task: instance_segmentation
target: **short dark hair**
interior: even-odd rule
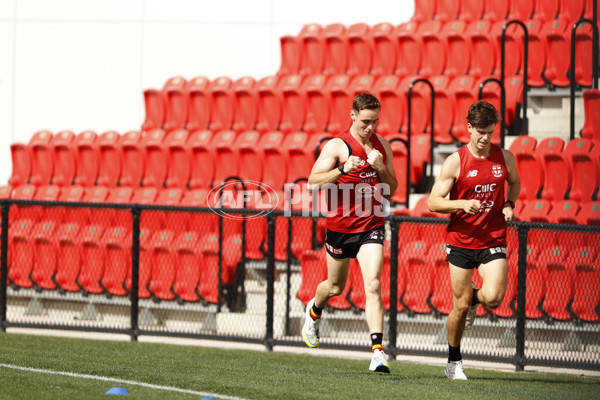
[[[353,101],[353,110],[359,112],[364,109],[370,109],[372,110],[377,109],[381,109],[381,105],[379,101],[373,94],[366,92],[358,94]]]
[[[491,104],[485,101],[481,100],[472,104],[468,111],[467,120],[473,127],[480,128],[486,127],[493,124],[497,124],[501,120],[497,109]]]

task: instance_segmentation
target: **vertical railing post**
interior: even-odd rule
[[[0,262],[0,328],[2,332],[5,332],[5,327],[7,308],[7,289],[8,267],[7,263],[8,261],[8,228],[10,203],[1,203],[1,240],[0,249],[1,253]]]
[[[573,24],[571,34],[571,47],[569,76],[570,80],[570,140],[575,139],[575,116],[574,112],[575,104],[575,92],[577,83],[575,67],[576,51],[576,28],[582,23],[588,23],[592,25],[593,38],[592,45],[593,43],[592,55],[593,53],[592,62],[592,75],[594,88],[597,88],[598,74],[598,26],[591,20],[583,18]]]
[[[390,273],[390,295],[389,326],[389,348],[388,352],[389,356],[394,361],[396,357],[396,353],[392,350],[397,348],[397,315],[398,293],[398,289],[397,285],[398,279],[398,236],[399,223],[395,218],[390,221],[391,236]]]
[[[132,214],[132,267],[132,277],[130,298],[131,304],[131,331],[130,335],[131,341],[137,341],[139,325],[138,323],[139,307],[139,290],[140,246],[140,219],[141,211],[139,207],[134,206],[130,210]]]
[[[268,248],[267,257],[267,272],[266,277],[267,281],[266,306],[266,334],[264,342],[266,348],[269,352],[273,350],[274,327],[274,286],[275,264],[275,260],[274,256],[275,250],[275,233],[276,215],[270,212],[267,216],[268,229],[267,230],[267,244]]]
[[[517,371],[523,371],[525,363],[525,327],[526,317],[525,310],[526,304],[527,250],[527,240],[529,227],[520,225],[518,227],[518,272],[517,295],[516,330],[516,343],[515,366]]]
[[[501,71],[500,75],[501,87],[505,88],[505,37],[507,28],[513,24],[518,24],[523,29],[524,35],[524,54],[523,77],[523,95],[522,104],[523,112],[522,125],[520,135],[528,135],[527,101],[528,83],[528,47],[529,41],[528,30],[525,24],[518,20],[512,20],[504,24],[501,37]],[[501,147],[504,147],[504,136],[506,125],[505,121],[506,113],[505,94],[501,94],[501,114],[502,118],[501,125]]]

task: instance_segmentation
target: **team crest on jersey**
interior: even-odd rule
[[[499,165],[494,165],[492,168],[492,172],[495,177],[502,177],[502,167]]]

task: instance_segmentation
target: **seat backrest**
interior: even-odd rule
[[[542,194],[542,198],[551,201],[558,201],[563,200],[566,193],[570,186],[572,179],[570,165],[562,153],[564,146],[564,140],[557,137],[550,137],[539,142],[536,151],[536,156],[541,163],[544,171],[544,182]]]
[[[189,183],[189,189],[209,188],[213,180],[215,171],[214,150],[210,145],[213,135],[212,131],[205,130],[203,131],[197,131],[191,134],[187,144],[191,153],[191,173]]]
[[[544,179],[544,173],[541,164],[535,155],[535,151],[537,144],[535,137],[527,136],[518,136],[512,143],[509,149],[514,155],[521,182],[521,187],[519,199],[525,200],[535,200],[542,186]]]
[[[306,104],[306,110],[304,120],[303,131],[310,133],[320,132],[325,130],[329,119],[330,109],[330,99],[328,94],[325,90],[326,80],[326,75],[319,74],[307,76],[302,83],[302,90],[305,94]]]
[[[349,56],[347,72],[346,73],[355,75],[360,74],[368,74],[371,70],[373,55],[373,43],[370,26],[364,23],[357,23],[349,26],[347,33],[349,48]]]
[[[239,156],[237,150],[234,145],[237,135],[234,131],[229,130],[225,130],[218,133],[216,133],[212,140],[211,145],[214,149],[215,163],[215,174],[213,182],[213,186],[219,185],[221,182],[230,177],[238,176],[240,170],[239,167]]]
[[[130,131],[123,134],[120,142],[123,156],[122,161],[121,176],[119,182],[119,186],[139,187],[144,177],[145,169],[145,159],[141,132],[137,131]]]
[[[434,19],[444,21],[451,21],[457,19],[461,9],[462,1],[463,0],[445,1],[442,0],[437,2],[435,16],[434,14]]]
[[[504,19],[506,19],[511,8],[511,3],[516,0],[497,1],[491,0],[487,0],[485,3],[484,15],[483,13],[482,19],[493,21]]]
[[[350,94],[349,86],[352,76],[343,74],[345,75],[336,75],[329,78],[326,84],[326,91],[330,97],[330,117],[327,126],[327,131],[333,134],[341,132],[350,126],[350,111],[353,98],[351,92]]]
[[[479,20],[471,22],[467,27],[466,34],[470,42],[470,54],[472,55],[469,73],[470,75],[479,76],[491,74],[494,70],[496,63],[496,44],[494,39],[490,34],[492,26],[490,20]],[[490,3],[503,3],[501,2],[487,2]]]
[[[415,0],[415,7],[413,16],[411,20],[418,21],[423,21],[433,19],[436,13],[436,7],[438,2],[443,0]]]
[[[181,129],[171,132],[166,139],[165,144],[168,160],[167,159],[168,171],[165,183],[166,188],[179,188],[183,189],[187,188],[191,172],[191,151],[187,143],[190,136],[189,131]]]
[[[443,25],[442,21],[437,20],[435,21],[429,21],[421,23],[416,33],[420,38],[423,51],[423,57],[419,74],[424,76],[439,75],[443,73],[446,63],[447,54],[445,45],[440,34]]]
[[[576,81],[580,86],[591,87],[593,83],[592,81],[593,65],[592,57],[593,41],[593,34],[592,25],[586,22],[579,25],[576,31],[576,43],[575,66],[575,75]],[[566,33],[571,37],[571,29]]]
[[[495,75],[499,75],[501,70],[501,61],[502,35],[504,31],[505,37],[505,58],[504,62],[505,72],[505,76],[511,76],[519,74],[523,63],[524,54],[523,45],[523,31],[521,27],[514,24],[504,30],[505,21],[499,21],[492,25],[491,31],[491,35],[495,40],[496,64],[494,70]]]
[[[334,23],[326,26],[323,30],[323,36],[325,51],[325,58],[322,73],[328,75],[345,74],[347,67],[349,54],[349,48],[345,25],[338,23]]]
[[[540,32],[545,21],[536,18],[525,21],[528,32],[528,37],[529,41],[528,46],[529,55],[528,60],[528,85],[536,87],[544,86],[546,83],[542,75],[543,71],[545,70],[547,58],[545,42]]]
[[[584,110],[585,114],[584,125],[581,131],[581,137],[594,140],[598,143],[600,143],[600,90],[596,89],[589,89],[583,92]]]
[[[256,124],[258,109],[258,98],[256,88],[256,81],[251,77],[246,76],[236,80],[233,85],[234,103],[234,118],[232,128],[235,132],[240,132],[254,129]]]
[[[52,180],[53,184],[61,186],[69,185],[73,184],[77,168],[77,156],[75,148],[75,134],[69,130],[64,130],[55,135],[52,141],[52,146],[54,150],[55,165]]]
[[[294,74],[298,73],[300,66],[300,48],[299,39],[293,35],[286,35],[281,37],[280,38],[281,64],[277,76],[284,76],[290,74]]]
[[[145,110],[145,119],[141,127],[142,131],[146,131],[152,129],[162,128],[165,118],[166,106],[163,92],[155,89],[147,89],[143,91]]]
[[[439,76],[434,76],[429,79],[433,86],[435,95],[434,124],[434,141],[438,143],[452,143],[455,139],[449,135],[454,121],[455,107],[453,94],[449,91],[450,77],[446,75],[441,75]]]
[[[278,130],[281,121],[283,105],[283,100],[281,91],[278,85],[278,79],[273,76],[268,76],[258,81],[256,87],[258,98],[258,112],[256,124],[256,130],[262,133],[269,131]]]
[[[31,175],[32,167],[32,156],[30,147],[28,145],[20,143],[13,143],[11,146],[12,172],[8,182],[13,188],[28,183]]]
[[[569,142],[563,151],[563,154],[570,166],[572,173],[572,182],[569,194],[569,199],[579,202],[587,202],[592,200],[592,196],[597,193],[600,182],[600,177],[599,162],[593,158],[592,148],[596,147],[592,141],[588,139],[574,139]]]
[[[300,65],[299,74],[320,74],[323,68],[325,57],[325,46],[322,26],[318,24],[313,23],[304,26],[298,36],[298,40],[300,48]]]
[[[121,136],[115,131],[107,131],[100,135],[98,140],[99,158],[99,169],[96,184],[100,186],[114,187],[117,186],[121,176],[123,160],[123,154],[121,142]]]
[[[396,75],[384,75],[375,81],[373,91],[380,101],[382,106],[382,110],[377,128],[377,133],[383,136],[399,133],[406,113],[406,105],[405,94],[399,91],[400,77]]]
[[[547,52],[547,57],[546,68],[544,72],[545,78],[553,85],[561,87],[568,86],[570,82],[567,75],[570,65],[570,57],[564,56],[570,54],[571,38],[569,23],[563,19],[548,20],[543,26],[541,33],[546,44]]]
[[[465,33],[467,27],[468,21],[462,20],[448,21],[442,28],[441,34],[445,46],[447,50],[446,54],[447,56],[444,72],[445,75],[455,76],[468,74],[471,62],[470,43]]]
[[[212,82],[210,92],[212,108],[212,114],[209,129],[215,132],[231,129],[233,123],[235,100],[233,90],[233,81],[228,77],[219,77]]]
[[[578,20],[583,16],[591,20],[592,18],[592,0],[588,0],[589,7],[589,17],[587,16],[588,12],[586,8],[585,0],[561,0],[560,3],[560,7],[558,17],[564,19],[573,23]]]
[[[477,98],[474,93],[475,83],[475,78],[472,76],[467,75],[457,77],[451,80],[448,89],[454,100],[454,119],[451,131],[452,135],[462,142],[468,142],[470,136],[467,130],[466,118],[469,108]]]
[[[258,142],[261,136],[260,132],[254,131],[246,131],[238,134],[237,138],[233,144],[239,161],[239,165],[244,167],[239,169],[238,176],[243,180],[255,181],[256,183],[261,182],[263,171],[263,164],[262,154],[258,147]]]
[[[482,18],[485,10],[487,1],[475,0],[461,0],[462,3],[459,12],[458,19],[469,21],[478,20]]]
[[[53,137],[52,133],[44,130],[34,134],[29,143],[32,155],[32,170],[30,179],[30,183],[37,186],[49,184],[53,176],[55,163],[55,155],[51,144]]]
[[[98,136],[95,132],[87,130],[78,134],[75,140],[75,148],[77,159],[77,172],[73,184],[87,187],[95,184],[97,179],[100,167],[100,153],[98,143]]]
[[[262,135],[259,141],[258,146],[263,156],[263,177],[262,182],[277,191],[282,190],[287,176],[287,156],[283,153],[282,145],[285,133],[281,132],[270,132]]]
[[[210,79],[200,76],[190,80],[187,84],[188,102],[189,100],[188,111],[188,115],[186,129],[192,133],[201,130],[207,129],[211,120],[212,103],[210,93]]]
[[[563,0],[537,0],[536,3],[534,13],[534,17],[538,19],[545,20],[553,19],[557,18],[562,3],[567,2]]]
[[[397,26],[394,31],[395,40],[397,41],[398,47],[395,74],[402,76],[412,74],[416,74],[420,68],[422,60],[422,51],[420,39],[416,34],[417,29],[419,25],[418,22],[410,21]]]
[[[282,143],[282,148],[287,159],[288,171],[285,181],[287,183],[293,182],[297,179],[302,178],[308,178],[314,162],[314,149],[307,146],[309,134],[304,132],[295,132],[297,133],[287,134]]]
[[[430,110],[431,106],[430,97],[430,89],[425,83],[420,82],[412,86],[411,95],[411,135],[416,135],[424,133],[430,119]],[[400,83],[399,90],[407,95],[411,84],[413,82],[418,78],[422,78],[422,76],[406,76]],[[407,99],[407,113],[402,128],[402,132],[404,133],[408,131],[408,96]]]
[[[396,69],[396,64],[398,57],[398,42],[394,36],[395,28],[392,24],[384,22],[373,26],[371,33],[373,40],[373,56],[371,70],[371,74],[378,75],[382,75],[393,74]]]
[[[306,94],[304,90],[302,90],[302,82],[305,76],[299,75],[290,75],[282,78],[281,82],[279,84],[279,89],[282,95],[282,110],[281,121],[279,125],[279,130],[289,133],[289,132],[300,131],[302,128],[304,123],[306,112]]]
[[[396,191],[391,198],[392,201],[399,204],[405,204],[407,199],[406,186],[406,173],[407,163],[406,165],[408,151],[406,144],[406,137],[398,134],[390,135],[386,137],[390,144],[393,156],[393,165],[396,172],[396,177],[398,184]]]
[[[168,172],[168,154],[164,141],[165,143],[166,131],[159,129],[149,131],[143,139],[141,144],[145,161],[144,175],[142,179],[142,186],[147,187],[152,187],[163,188]]]
[[[531,18],[535,10],[536,2],[540,0],[513,0],[511,2],[509,14],[507,18],[510,20],[515,19],[519,20],[524,21]]]
[[[187,91],[187,82],[185,78],[180,76],[169,78],[165,83],[162,90],[165,103],[165,119],[162,127],[165,131],[169,132],[176,129],[182,129],[186,126],[188,115],[189,97]]]

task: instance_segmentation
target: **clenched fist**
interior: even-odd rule
[[[463,209],[467,214],[473,215],[479,212],[479,211],[481,207],[481,202],[478,200],[465,200],[464,206]]]
[[[383,157],[382,153],[375,149],[372,149],[367,156],[367,161],[372,167],[374,169],[378,172],[382,171],[385,167],[385,165],[383,161]]]
[[[346,173],[350,173],[351,171],[355,170],[360,166],[360,162],[361,162],[360,158],[356,156],[350,156],[347,160],[344,165],[344,170]]]

